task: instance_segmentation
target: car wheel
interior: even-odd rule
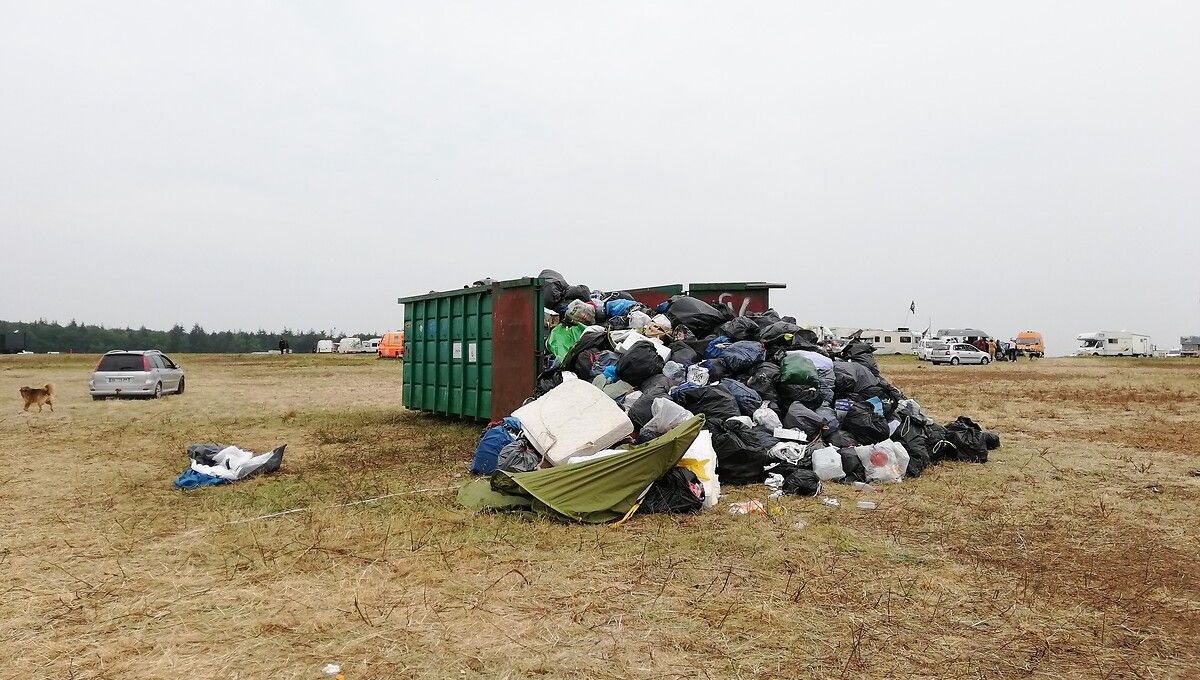
[[[153,399],[157,399],[161,398],[162,394],[162,383],[160,382],[155,385],[155,388],[152,397]]]
[[[986,365],[990,363],[990,359],[987,357],[983,357],[981,361],[981,365]]]
[[[960,361],[958,357],[953,357],[950,361],[951,366],[952,365],[959,365]]]
[[[176,392],[177,395],[184,393],[185,387],[185,379],[181,377],[178,384]]]

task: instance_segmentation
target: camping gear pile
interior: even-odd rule
[[[543,271],[545,305],[563,321],[550,331],[547,344],[554,363],[539,376],[533,397],[511,415],[485,430],[470,471],[491,477],[472,481],[460,491],[459,502],[474,509],[531,511],[560,520],[600,523],[625,520],[634,513],[695,512],[715,505],[722,485],[765,484],[775,494],[817,496],[824,482],[860,483],[899,482],[943,461],[987,462],[988,451],[998,448],[1000,440],[964,415],[942,427],[881,375],[871,345],[857,340],[832,351],[808,328],[771,310],[737,316],[729,309],[680,294],[651,310],[623,292],[605,293],[567,284],[558,272]]]

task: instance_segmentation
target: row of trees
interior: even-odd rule
[[[327,332],[314,330],[270,332],[261,329],[256,331],[207,331],[197,324],[192,326],[190,331],[177,324],[168,331],[152,330],[145,328],[105,328],[104,326],[78,323],[74,320],[65,325],[41,320],[34,322],[12,322],[0,320],[0,334],[18,331],[25,335],[25,350],[42,353],[50,351],[84,353],[100,353],[113,349],[158,349],[166,352],[243,353],[276,349],[281,338],[286,339],[291,350],[299,353],[314,352],[318,341],[331,338]],[[380,335],[360,334],[356,336],[366,340]]]

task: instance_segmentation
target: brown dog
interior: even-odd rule
[[[47,384],[41,388],[24,387],[20,388],[20,393],[24,401],[24,411],[28,411],[30,406],[36,404],[41,412],[43,404],[49,405],[52,412],[54,411],[53,405],[54,389],[52,384]]]

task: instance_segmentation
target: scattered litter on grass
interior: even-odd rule
[[[856,502],[856,507],[863,510],[874,510],[877,508],[877,504],[872,501],[861,500]]]
[[[734,503],[730,505],[729,513],[736,516],[745,515],[763,515],[767,514],[763,502],[758,500],[751,500]]]
[[[821,503],[827,506],[832,507],[840,507],[840,502],[837,498],[829,497],[824,497],[821,499]]]

